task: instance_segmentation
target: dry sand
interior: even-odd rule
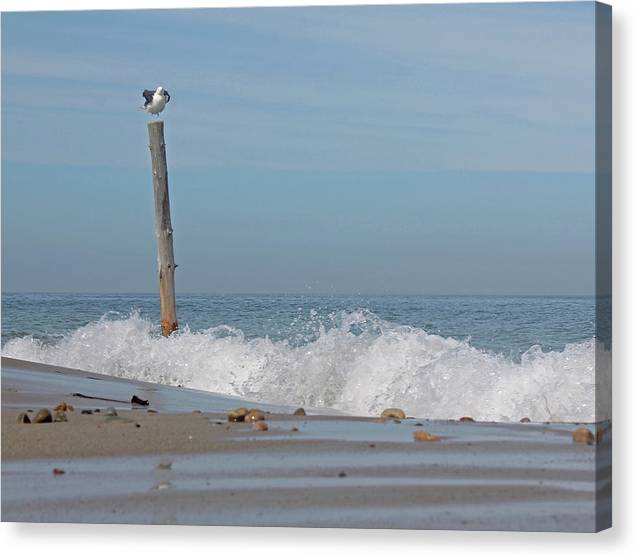
[[[258,404],[209,393],[118,379],[102,375],[2,358],[2,520],[16,521],[344,527],[595,531],[610,525],[610,427],[601,445],[574,444],[571,437],[575,424],[506,424],[408,419],[397,421],[313,413],[306,417],[292,416],[293,407]],[[41,424],[16,424],[18,413],[56,405],[64,400],[76,408],[67,414],[68,422]],[[226,412],[240,406],[263,408],[270,430],[261,433],[244,423],[227,423]],[[440,442],[414,442],[413,433],[422,429],[441,437]],[[133,409],[127,401],[134,394],[150,401],[151,414],[144,408]],[[104,410],[111,405],[117,409],[118,417],[107,417]],[[88,399],[70,395],[77,392],[104,399]],[[83,408],[95,411],[90,415],[80,414]]]

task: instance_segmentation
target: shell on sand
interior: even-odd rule
[[[572,434],[573,442],[578,443],[584,443],[589,445],[593,445],[595,438],[592,432],[587,428],[582,427],[575,430]]]
[[[298,416],[306,416],[306,412],[305,412],[304,408],[300,407],[294,411],[293,415]]]
[[[238,408],[231,411],[228,415],[228,422],[244,422],[246,416],[249,412],[247,408]]]
[[[381,418],[404,419],[406,418],[406,414],[402,409],[398,408],[386,408],[381,414]]]
[[[65,402],[62,402],[55,407],[54,410],[55,411],[65,412],[74,411],[74,407],[72,405]]]
[[[425,431],[415,431],[414,434],[414,440],[418,442],[437,442],[442,439],[438,436]]]
[[[254,422],[253,427],[255,430],[260,431],[266,431],[268,430],[268,426],[266,422],[262,420],[261,420]]]
[[[36,415],[33,421],[35,423],[49,423],[53,422],[53,419],[51,413],[48,409],[41,409]]]

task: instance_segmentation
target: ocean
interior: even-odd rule
[[[593,422],[608,417],[596,415],[595,359],[610,359],[610,353],[596,349],[594,297],[410,296],[384,295],[177,295],[180,330],[168,339],[160,337],[157,294],[2,294],[2,355],[140,380],[184,386],[273,403],[335,409],[349,414],[378,414],[384,407],[401,406],[410,415],[435,419],[451,419],[469,415],[478,420],[515,421],[527,416],[533,420]]]

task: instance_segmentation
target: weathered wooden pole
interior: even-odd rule
[[[155,208],[155,231],[157,240],[160,296],[160,314],[162,335],[168,336],[178,328],[175,299],[174,274],[175,268],[173,246],[173,230],[171,224],[166,155],[164,136],[164,122],[160,120],[148,122],[149,144],[151,154]]]

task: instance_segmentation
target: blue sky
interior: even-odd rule
[[[250,292],[591,294],[594,280],[594,4],[586,2],[562,4],[467,5],[2,14],[2,290],[148,292],[157,289],[151,183],[141,89],[164,85],[173,96],[165,114],[178,286],[180,292]]]

